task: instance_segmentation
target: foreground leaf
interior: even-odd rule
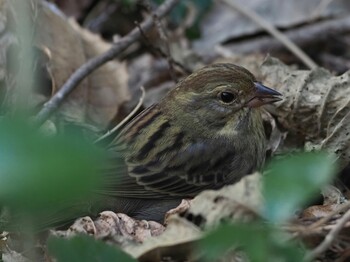
[[[253,224],[243,224],[225,225],[210,233],[202,240],[200,242],[200,247],[199,252],[202,253],[206,261],[215,261],[215,259],[221,258],[230,251],[243,250],[252,262],[271,261],[302,261],[302,252],[292,244],[285,241],[284,236],[271,227],[262,223],[255,223]],[[234,255],[232,252],[230,255]]]
[[[296,208],[310,200],[320,188],[327,184],[332,178],[335,172],[334,159],[325,153],[303,153],[298,155],[297,155],[272,162],[264,178],[264,194],[266,203],[263,212],[266,218],[273,222],[281,222],[292,216]]]
[[[2,121],[0,126],[0,204],[9,208],[16,214],[22,216],[29,216],[37,218],[44,213],[51,213],[67,204],[83,199],[89,199],[94,189],[100,186],[101,182],[97,172],[102,164],[102,154],[93,147],[78,137],[74,136],[46,137],[42,135],[32,128],[22,122]]]
[[[78,236],[71,239],[67,239],[57,238],[53,237],[48,240],[48,248],[50,253],[56,258],[58,262],[62,261],[67,262],[78,262],[82,261],[89,262],[96,262],[94,261],[103,262],[115,261],[122,262],[135,262],[136,260],[132,258],[128,255],[120,250],[114,247],[100,241],[94,240],[93,238],[85,236]]]

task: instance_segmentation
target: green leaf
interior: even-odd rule
[[[244,251],[252,262],[273,261],[302,261],[303,253],[292,243],[285,241],[285,237],[273,228],[261,223],[255,223],[253,224],[244,224],[224,225],[209,234],[199,242],[199,251],[203,256],[206,261],[215,261],[220,258],[222,258],[224,254],[235,249]]]
[[[335,172],[334,159],[325,153],[320,152],[318,153],[303,153],[278,160],[272,162],[267,169],[268,170],[264,178],[264,188],[265,204],[263,212],[266,218],[275,223],[281,222],[291,217],[296,208],[307,202],[317,193],[320,188],[328,183],[332,178]]]
[[[5,206],[20,213],[30,215],[37,215],[42,212],[58,210],[62,205],[83,199],[89,199],[94,189],[100,186],[102,182],[97,170],[101,169],[103,154],[93,146],[83,141],[80,137],[72,136],[44,137],[33,128],[21,121],[1,121],[0,127],[0,204]]]
[[[87,236],[77,236],[70,239],[65,239],[53,237],[50,237],[48,241],[48,247],[50,254],[56,258],[58,262],[82,262],[80,261],[89,262],[101,262],[105,261],[108,262],[112,261],[125,262],[135,262],[137,261],[127,254],[117,248]]]

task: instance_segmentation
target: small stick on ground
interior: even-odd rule
[[[137,41],[141,38],[141,33],[138,28],[134,28],[131,32],[122,38],[112,46],[109,50],[102,54],[93,58],[88,61],[75,71],[65,83],[53,97],[46,103],[34,119],[34,123],[38,125],[42,125],[58,108],[62,103],[67,96],[76,88],[81,81],[95,70],[107,62],[115,58],[126,49],[133,43]],[[154,13],[160,18],[164,17],[180,0],[166,0]],[[144,32],[149,31],[154,25],[154,20],[150,17],[145,20],[140,26]]]
[[[317,64],[313,60],[285,35],[274,27],[274,26],[259,15],[251,10],[248,9],[239,4],[234,0],[221,0],[229,6],[247,17],[260,26],[277,39],[283,44],[296,56],[306,65],[311,69],[317,68]]]
[[[102,136],[93,142],[96,143],[97,143],[104,139],[113,134],[117,131],[135,115],[141,107],[143,103],[145,96],[145,90],[143,86],[141,86],[140,89],[142,93],[138,103],[132,111],[117,125],[111,130],[108,131]]]
[[[310,261],[314,259],[323,253],[329,248],[330,248],[332,244],[345,224],[349,221],[350,217],[350,210],[348,210],[338,222],[326,236],[324,240],[314,249],[310,252],[304,257],[304,261]]]
[[[350,201],[342,205],[338,208],[326,216],[320,219],[309,226],[308,225],[307,229],[311,230],[323,225],[333,218],[334,216],[335,215],[340,213],[350,208]]]

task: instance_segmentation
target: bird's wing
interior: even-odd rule
[[[174,198],[194,196],[205,189],[220,187],[227,183],[227,175],[232,171],[224,169],[229,167],[234,157],[233,149],[227,150],[228,145],[217,141],[203,141],[188,137],[183,131],[162,115],[156,107],[151,107],[133,120],[122,132],[110,148],[111,157],[110,166],[104,170],[106,184],[104,186],[103,193],[110,195],[138,198]]]
[[[168,194],[172,196],[179,196],[184,197],[189,196],[193,196],[206,189],[212,189],[221,187],[228,183],[228,176],[232,171],[230,167],[234,157],[233,151],[228,152],[216,145],[212,145],[209,149],[206,143],[194,141],[178,149],[168,151],[163,159],[154,158],[150,165],[138,164],[134,162],[129,164],[132,168],[129,168],[129,175],[136,178],[138,184],[143,186],[147,189],[162,194]]]

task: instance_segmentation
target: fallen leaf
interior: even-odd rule
[[[350,155],[350,71],[347,72],[340,76],[334,76],[328,71],[321,68],[317,68],[313,70],[297,70],[289,66],[285,65],[276,59],[272,58],[268,58],[260,68],[264,76],[264,84],[271,86],[283,94],[284,100],[271,107],[267,107],[273,115],[277,116],[278,121],[287,130],[292,133],[296,133],[303,137],[308,143],[306,146],[306,150],[323,149],[338,156],[340,167],[343,168],[349,163]]]
[[[51,235],[69,238],[79,234],[86,234],[94,236],[97,239],[121,239],[137,243],[141,243],[151,237],[160,235],[164,230],[164,226],[154,221],[138,220],[132,218],[124,214],[119,213],[115,213],[111,211],[103,211],[94,221],[90,216],[79,218],[66,230],[51,231]]]
[[[317,205],[311,206],[307,208],[301,213],[300,218],[303,219],[317,219],[328,216],[329,215],[340,207],[340,205],[344,203],[345,199],[343,195],[340,191],[340,190],[333,186],[329,185],[322,189],[322,194],[324,198],[324,200],[323,205]]]
[[[111,44],[106,42],[99,37],[83,29],[74,22],[66,18],[63,13],[58,10],[56,6],[45,1],[38,1],[32,15],[37,28],[35,37],[33,43],[33,47],[38,47],[48,55],[48,59],[44,61],[38,61],[40,66],[46,68],[48,77],[52,81],[52,85],[46,84],[40,88],[40,96],[35,102],[30,101],[34,108],[49,100],[52,95],[57,92],[74,72],[91,58],[96,56],[104,52],[110,48]],[[130,95],[128,89],[128,75],[125,63],[120,63],[116,59],[105,64],[82,81],[78,86],[67,98],[59,109],[58,118],[51,118],[57,127],[62,128],[61,121],[93,125],[100,130],[105,129],[118,114],[121,106],[126,102],[130,100]],[[0,43],[2,47],[2,51],[0,54],[0,80],[3,72],[7,73],[6,68],[8,62],[5,58],[10,46],[15,44],[17,37],[15,33],[6,28],[6,32],[0,37]],[[0,30],[2,22],[6,23],[6,19],[9,14],[6,11],[8,0],[4,0],[0,4]],[[33,95],[37,95],[35,90],[33,90]]]

